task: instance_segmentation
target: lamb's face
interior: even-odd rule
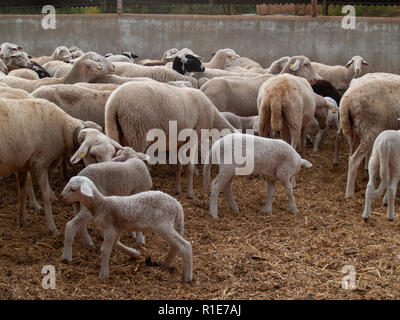
[[[61,46],[56,49],[56,50],[59,61],[70,62],[71,56],[70,52],[68,48],[64,46]]]
[[[17,66],[25,68],[30,68],[31,64],[30,58],[31,58],[26,52],[22,51],[17,51],[19,52],[14,53],[10,56],[9,57],[7,62],[6,62],[8,65]]]
[[[92,181],[86,177],[77,176],[73,177],[72,177],[68,183],[64,188],[61,194],[61,198],[63,201],[72,202],[78,202],[81,198],[82,195],[86,196],[93,197],[93,193],[92,191],[93,185],[94,185]]]
[[[85,156],[83,160],[86,167],[87,166],[91,164],[105,162],[111,161],[115,153],[115,148],[110,144],[100,143],[102,144],[95,145],[91,147],[90,148]]]
[[[94,52],[90,52],[85,54],[80,58],[79,63],[84,64],[87,68],[88,75],[90,79],[105,75],[110,74],[115,72],[115,68],[114,64],[102,56]]]

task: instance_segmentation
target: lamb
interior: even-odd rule
[[[2,99],[0,101],[0,114],[2,126],[0,128],[0,143],[3,151],[0,155],[0,176],[18,172],[18,180],[20,187],[20,198],[19,221],[22,226],[26,224],[25,212],[26,196],[26,179],[29,171],[32,176],[33,180],[38,182],[44,204],[46,218],[48,229],[55,235],[59,234],[53,219],[51,207],[52,193],[49,183],[48,176],[48,170],[57,167],[64,155],[72,154],[74,149],[78,147],[78,137],[80,130],[84,128],[84,123],[80,120],[71,117],[54,104],[44,99]],[[85,138],[82,143],[87,144]],[[103,135],[99,131],[97,135]]]
[[[41,65],[42,65],[50,61],[54,61],[57,60],[65,62],[69,62],[71,58],[71,54],[68,48],[64,46],[60,46],[56,48],[51,56],[44,56],[31,59],[35,62]]]
[[[254,116],[258,115],[257,102],[257,98],[260,87],[267,80],[274,75],[266,74],[244,80],[242,77],[223,77],[207,81],[200,89],[213,103],[221,112],[231,112],[240,116]],[[309,59],[303,56],[295,56],[290,59],[282,70],[280,74],[288,73],[293,74],[306,79],[311,83],[315,83],[315,74],[311,66]]]
[[[184,57],[175,57],[174,61],[173,62],[173,70],[183,75],[185,75],[192,72],[204,72],[205,68],[203,64],[200,59],[190,54],[186,54]]]
[[[281,59],[276,60],[271,64],[269,68],[265,69],[261,67],[257,68],[244,68],[239,66],[226,68],[226,70],[234,72],[246,72],[264,74],[279,74],[290,59],[290,57],[286,56],[284,57],[279,58]]]
[[[29,56],[26,52],[22,51],[18,51],[6,56],[4,56],[1,58],[7,66],[8,70],[10,71],[14,69],[25,68],[30,68],[31,66],[31,62],[30,60],[31,56]]]
[[[87,88],[78,85],[60,84],[58,85],[44,86],[37,89],[32,93],[32,97],[46,99],[55,104],[67,113],[73,117],[79,119],[86,121],[91,121],[96,123],[103,128],[105,128],[105,107],[107,100],[111,94],[112,91],[100,91]]]
[[[258,127],[258,124],[259,116],[245,117],[241,117],[234,114],[230,112],[223,112],[221,113],[235,129],[238,129],[245,133],[247,129],[253,129],[255,132]]]
[[[0,78],[0,82],[5,83],[11,87],[22,89],[30,93],[39,87],[46,85],[57,84],[71,84],[79,82],[88,82],[92,79],[114,72],[114,65],[101,56],[93,52],[88,52],[76,61],[69,73],[62,78],[48,78],[37,80],[28,80],[10,76]]]
[[[333,66],[325,65],[320,63],[312,62],[312,66],[315,72],[319,75],[325,80],[329,81],[336,89],[341,90],[345,90],[349,87],[350,83],[353,78],[359,78],[363,71],[363,66],[369,66],[368,62],[360,56],[355,56],[344,66],[339,66],[341,65]]]
[[[161,82],[178,81],[187,81],[191,82],[194,88],[198,88],[198,84],[197,80],[190,77],[184,76],[178,73],[171,69],[160,66],[156,66],[152,67],[144,66],[128,63],[117,62],[115,65],[116,69],[115,73],[117,76],[129,78],[142,77],[150,78],[157,81]]]
[[[339,133],[340,128],[338,116],[338,112],[339,108],[335,100],[329,97],[324,97],[327,103],[329,103],[331,107],[328,112],[325,129],[321,129],[315,117],[308,126],[307,130],[307,134],[311,135],[315,135],[313,150],[313,152],[318,152],[318,146],[321,141],[326,133],[328,128],[332,125],[334,125],[336,134],[335,133],[336,140]],[[335,150],[334,165],[338,158],[338,150],[336,150],[336,143],[335,146]]]
[[[21,69],[16,69],[9,72],[8,75],[9,76],[17,77],[29,80],[38,80],[40,79],[38,75],[35,71],[29,69],[23,68]]]
[[[227,67],[235,66],[239,66],[239,61],[240,55],[239,55],[232,49],[227,48],[225,49],[221,49],[217,51],[213,57],[208,63],[204,63],[204,66],[207,68],[224,70]]]
[[[160,234],[170,245],[170,249],[166,258],[163,263],[163,267],[167,268],[171,267],[178,252],[182,258],[183,269],[182,278],[183,282],[190,282],[192,279],[193,260],[192,255],[192,247],[190,243],[182,237],[184,229],[184,214],[182,206],[177,200],[165,193],[158,191],[149,191],[125,197],[117,196],[106,197],[96,187],[94,183],[87,177],[79,176],[71,179],[62,192],[62,197],[69,202],[79,202],[88,209],[94,217],[95,224],[103,233],[103,243],[101,249],[101,269],[99,275],[100,278],[106,278],[109,274],[109,257],[115,243],[118,243],[122,232],[127,231],[148,231],[152,230]],[[132,249],[124,251],[137,258],[137,251]],[[173,227],[177,220],[177,230]]]
[[[152,186],[152,180],[150,174],[144,161],[150,159],[147,155],[135,152],[132,148],[126,147],[118,151],[117,156],[112,162],[105,162],[89,165],[77,175],[89,178],[104,196],[127,196],[150,190]],[[80,232],[86,244],[94,245],[87,231],[87,224],[91,221],[93,217],[86,207],[81,207],[77,204],[74,204],[74,218],[67,223],[65,231],[64,250],[62,256],[62,260],[68,263],[72,263],[72,244],[76,232]],[[143,234],[140,231],[137,239],[140,244],[144,244]]]
[[[176,121],[178,133],[185,129],[192,129],[197,133],[197,137],[201,137],[201,129],[210,129],[214,128],[218,130],[228,129],[235,130],[203,93],[198,90],[189,88],[175,88],[167,84],[156,82],[133,82],[122,85],[112,93],[107,101],[105,111],[105,131],[108,136],[124,146],[129,146],[139,152],[145,152],[154,142],[145,140],[149,130],[156,128],[169,135],[169,121]],[[191,157],[188,172],[187,198],[194,198],[193,189],[193,160]],[[181,164],[179,160],[176,174],[177,180],[177,193],[181,192],[180,186]],[[180,140],[176,147],[183,145]],[[160,146],[165,149],[168,146]],[[192,151],[190,156],[194,157]]]
[[[400,129],[400,122],[396,120],[400,112],[400,76],[396,75],[388,74],[386,75],[361,78],[350,87],[343,96],[341,100],[339,113],[340,115],[340,124],[344,135],[348,139],[350,150],[346,191],[346,197],[353,197],[354,193],[357,171],[362,161],[369,153],[375,140],[379,133],[385,130],[395,130]]]
[[[293,194],[293,188],[292,181],[303,165],[308,168],[313,167],[311,163],[301,158],[297,152],[288,144],[282,140],[277,140],[254,136],[247,134],[234,133],[225,136],[214,143],[209,154],[208,162],[204,167],[204,188],[207,188],[210,180],[210,172],[212,163],[212,159],[218,159],[219,171],[217,177],[213,180],[211,188],[209,213],[214,218],[218,217],[217,199],[220,191],[224,190],[224,196],[227,201],[230,208],[237,212],[239,211],[232,194],[232,184],[234,176],[240,174],[244,175],[255,174],[261,174],[266,177],[267,197],[267,203],[263,210],[268,216],[272,216],[272,201],[275,188],[275,181],[279,180],[288,195],[290,212],[294,214],[298,213]],[[246,167],[243,169],[243,163],[239,164],[239,159],[235,159],[235,155],[238,148],[242,149],[240,155],[245,154]],[[245,170],[240,173],[238,170],[244,170],[249,164],[251,161],[249,171]]]
[[[365,194],[365,205],[363,213],[363,217],[365,222],[369,221],[371,209],[371,200],[376,197],[381,196],[385,190],[388,203],[387,214],[387,218],[389,221],[393,221],[395,217],[395,200],[397,188],[400,176],[400,132],[397,130],[385,130],[378,135],[374,142],[368,167],[369,179]],[[380,183],[377,189],[375,187],[375,182],[378,174],[380,178]]]
[[[259,113],[259,135],[265,137],[269,137],[268,130],[270,124],[272,131],[281,131],[281,134],[286,135],[288,130],[290,134],[291,147],[296,148],[300,141],[301,152],[306,153],[306,137],[308,124],[315,116],[319,123],[321,130],[325,128],[328,111],[330,107],[322,97],[315,95],[312,90],[311,86],[306,79],[287,74],[284,74],[268,79],[261,87],[258,95],[257,106]]]
[[[49,73],[51,77],[54,77],[56,72],[61,68],[67,71],[66,73],[68,73],[72,67],[72,65],[68,63],[61,61],[57,60],[55,61],[50,61],[44,64],[43,63],[43,68],[45,68],[48,73]]]

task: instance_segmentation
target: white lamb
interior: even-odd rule
[[[131,231],[154,231],[160,234],[170,245],[170,249],[166,258],[163,263],[163,267],[167,268],[171,267],[177,254],[180,253],[183,264],[183,272],[182,277],[184,282],[190,282],[192,279],[192,269],[193,265],[192,252],[192,247],[190,243],[182,237],[184,229],[184,214],[182,206],[177,200],[165,193],[158,191],[149,191],[140,193],[136,195],[122,197],[118,196],[107,197],[101,194],[92,181],[86,177],[77,176],[72,178],[62,192],[62,198],[70,202],[79,202],[87,208],[93,216],[96,225],[103,233],[103,242],[101,248],[101,269],[99,275],[100,278],[106,278],[109,274],[109,257],[115,243],[118,243],[122,232]],[[137,251],[130,249],[129,254],[137,257]],[[177,230],[174,226],[177,219]]]
[[[395,217],[395,213],[394,209],[397,186],[400,179],[400,132],[397,130],[387,130],[380,133],[374,142],[368,167],[369,177],[369,181],[366,189],[365,198],[365,206],[363,214],[364,221],[370,220],[371,202],[372,198],[381,196],[385,190],[388,205],[387,212],[387,219],[393,221]],[[375,189],[375,182],[379,174],[380,180],[379,188]]]
[[[150,159],[146,154],[135,152],[131,147],[126,147],[117,152],[117,157],[113,159],[113,162],[104,162],[90,165],[83,169],[78,175],[86,177],[93,181],[93,182],[102,194],[108,196],[127,196],[150,190],[152,186],[152,180],[146,164],[142,161]],[[61,258],[68,263],[72,263],[72,245],[76,232],[80,231],[82,237],[85,243],[89,245],[94,245],[87,231],[87,224],[94,218],[85,207],[80,207],[77,203],[73,205],[74,209],[74,218],[69,221],[66,226],[65,232],[64,251]],[[140,231],[137,236],[133,234],[139,244],[144,244],[144,237]],[[121,249],[125,248],[118,245]]]
[[[210,179],[211,161],[213,158],[219,160],[219,173],[212,183],[210,198],[210,206],[209,213],[214,218],[218,217],[217,201],[219,192],[222,190],[230,208],[237,212],[239,211],[232,194],[232,183],[238,169],[244,169],[244,165],[239,163],[234,154],[237,154],[238,148],[240,148],[239,154],[245,155],[246,163],[246,167],[252,163],[254,168],[249,172],[241,172],[244,174],[260,174],[266,176],[267,196],[267,201],[264,211],[268,216],[272,215],[272,200],[275,189],[275,181],[279,180],[288,195],[290,210],[291,213],[297,214],[298,212],[293,194],[293,182],[302,165],[308,168],[312,167],[311,163],[301,158],[299,154],[285,141],[254,136],[246,134],[234,133],[225,136],[214,143],[209,154],[208,163],[204,167],[204,187],[207,188]]]

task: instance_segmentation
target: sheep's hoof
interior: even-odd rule
[[[218,219],[218,217],[217,213],[210,213],[212,212],[209,213],[212,218],[217,219]]]
[[[189,199],[193,200],[197,200],[197,197],[193,194],[187,194],[187,196],[185,196]]]
[[[31,203],[30,206],[31,209],[38,211],[42,210],[44,208],[38,203]]]
[[[364,223],[368,223],[370,221],[370,217],[363,217],[363,219]]]
[[[55,237],[60,235],[60,232],[56,229],[54,230],[50,230],[50,231],[52,234],[52,236],[56,236]]]
[[[394,218],[387,218],[388,221],[394,221]]]
[[[99,276],[100,279],[104,279],[108,278],[109,274],[108,272],[104,272],[100,271]]]
[[[64,254],[61,259],[63,263],[67,264],[71,264],[72,263],[72,259],[70,258],[64,257]]]

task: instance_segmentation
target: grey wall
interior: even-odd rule
[[[172,47],[182,48],[187,46],[208,60],[211,53],[221,48],[229,47],[234,49],[243,56],[247,56],[267,66],[275,58],[286,55],[307,55],[311,60],[332,64],[344,64],[354,55],[361,55],[371,63],[370,71],[376,71],[400,73],[400,18],[357,18],[356,30],[345,30],[340,27],[342,17],[323,17],[313,18],[309,17],[225,16],[188,16],[166,15],[126,15],[121,16],[113,15],[57,15],[57,25],[55,30],[43,30],[41,26],[41,15],[0,15],[0,42],[10,41],[20,44],[32,55],[49,55],[56,46],[73,44],[85,50],[92,50],[103,54],[110,52],[134,51],[143,58],[161,58],[163,52]]]

